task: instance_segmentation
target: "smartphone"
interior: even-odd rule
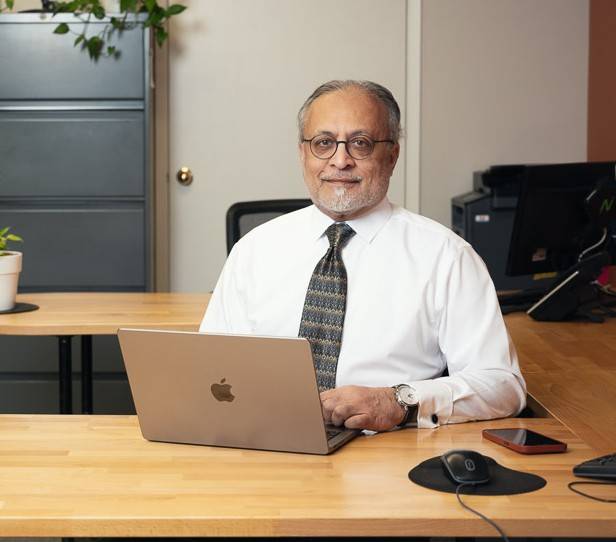
[[[535,454],[564,452],[567,448],[567,444],[528,429],[517,428],[515,429],[488,429],[481,431],[484,438],[523,454]]]

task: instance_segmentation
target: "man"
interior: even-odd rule
[[[311,343],[325,420],[337,425],[381,431],[412,424],[422,427],[515,415],[524,407],[526,392],[515,352],[504,325],[494,288],[483,262],[467,243],[442,225],[391,204],[385,195],[399,154],[400,112],[392,93],[380,85],[364,81],[332,81],[317,88],[299,111],[299,151],[305,182],[314,205],[275,219],[249,232],[235,246],[226,263],[201,326],[201,331],[307,337]]]

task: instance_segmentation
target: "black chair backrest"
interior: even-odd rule
[[[311,199],[281,199],[277,200],[267,200],[240,202],[233,204],[228,210],[226,216],[226,229],[227,251],[230,252],[234,244],[244,235],[255,227],[283,214],[301,209],[312,204]]]

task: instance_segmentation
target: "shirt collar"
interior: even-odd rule
[[[370,243],[392,215],[392,206],[387,197],[384,197],[382,201],[374,208],[370,212],[355,219],[346,221],[353,229],[356,233],[358,237],[362,238],[366,243]],[[320,238],[331,224],[335,222],[332,218],[320,211],[317,207],[313,205],[310,223],[310,237],[316,240]]]

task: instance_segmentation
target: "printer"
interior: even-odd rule
[[[452,230],[469,242],[485,262],[497,290],[526,290],[542,288],[548,282],[550,277],[528,275],[522,276],[508,276],[505,272],[521,180],[525,172],[525,165],[496,165],[484,171],[473,172],[473,191],[453,197],[451,201],[452,209]]]

